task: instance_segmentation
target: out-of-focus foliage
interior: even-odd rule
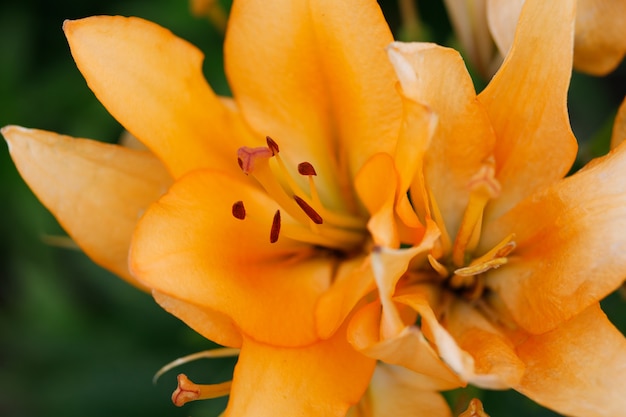
[[[163,376],[155,387],[151,382],[152,375],[163,365],[177,357],[214,346],[157,306],[151,298],[94,265],[80,252],[46,244],[45,235],[62,235],[63,231],[21,180],[10,159],[5,145],[0,143],[0,257],[0,416],[156,416],[217,416],[225,400],[192,403],[179,410],[170,403],[170,394],[176,385],[175,370]],[[8,0],[0,3],[0,125],[14,124],[50,130],[69,135],[115,142],[123,129],[96,100],[73,63],[61,27],[63,20],[98,14],[136,15],[157,22],[198,46],[206,55],[204,68],[208,80],[219,94],[228,94],[222,59],[222,37],[211,25],[209,20],[192,16],[186,1],[147,0],[85,1]],[[580,158],[582,162],[606,152],[615,110],[626,92],[626,69],[624,65],[604,79],[574,74],[569,103],[573,127],[581,143]],[[464,407],[472,396],[480,397],[490,416],[555,416],[514,392],[483,392],[469,388],[448,394],[451,403]],[[419,16],[425,24],[419,33],[432,41],[456,47],[441,1],[419,2]],[[229,379],[234,359],[216,361],[201,361],[181,367],[194,381],[210,383]],[[623,333],[626,329],[626,302],[615,293],[602,306]],[[380,2],[391,26],[399,37],[404,36],[397,2],[387,0]],[[485,82],[477,79],[478,89]]]

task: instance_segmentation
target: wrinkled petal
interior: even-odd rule
[[[306,347],[288,349],[260,343],[245,337],[234,375],[230,400],[224,416],[253,416],[257,417],[294,416],[344,416],[350,406],[357,403],[366,389],[375,366],[375,361],[364,356],[354,350],[346,341],[345,327],[330,339],[318,342]]]
[[[242,342],[242,337],[240,332],[236,327],[230,318],[220,313],[168,296],[157,291],[153,291],[153,296],[155,300],[164,310],[177,317],[198,333],[210,340],[223,346],[234,347],[240,347]]]
[[[608,155],[595,161],[576,174],[525,200],[496,222],[485,226],[485,248],[492,246],[509,233],[515,233],[516,249],[510,256],[509,262],[505,267],[487,272],[487,285],[498,293],[513,315],[516,322],[531,333],[542,333],[552,329],[564,320],[568,319],[609,294],[621,284],[626,272],[626,184],[621,173],[626,172],[626,148],[621,146]]]
[[[74,21],[65,21],[64,28],[73,57],[91,89],[106,108],[124,127],[145,144],[162,160],[175,178],[194,168],[207,167],[229,171],[236,170],[236,151],[238,147],[252,143],[236,113],[226,107],[206,83],[202,71],[203,54],[195,47],[158,25],[135,17],[127,18],[119,16],[96,16]]]
[[[45,131],[9,126],[2,129],[2,133],[9,145],[9,151],[21,175],[44,205],[51,211],[70,236],[93,261],[130,282],[143,288],[130,274],[128,268],[128,253],[132,232],[140,217],[149,204],[157,200],[171,182],[169,175],[159,160],[149,153],[84,139],[77,139]]]
[[[464,382],[440,359],[438,354],[430,345],[420,330],[414,326],[405,326],[394,336],[387,338],[382,338],[380,333],[381,307],[380,303],[373,303],[364,307],[357,312],[351,321],[348,330],[348,339],[352,345],[366,356],[391,364],[395,364],[427,376],[431,382],[433,389],[444,390],[463,386]]]
[[[379,363],[376,368],[367,392],[356,406],[350,409],[346,417],[385,417],[389,416],[400,417],[451,417],[451,412],[443,396],[437,392],[429,378],[401,367]]]
[[[172,297],[220,312],[230,317],[243,333],[253,336],[257,341],[293,346],[311,343],[317,339],[314,322],[314,307],[317,299],[330,285],[332,265],[325,256],[315,257],[311,246],[290,239],[284,235],[284,229],[289,229],[293,220],[286,214],[282,215],[281,230],[277,243],[270,243],[270,233],[277,204],[266,194],[250,183],[242,172],[238,177],[212,171],[196,171],[177,181],[163,198],[149,208],[136,229],[131,250],[131,267],[134,275],[147,286]],[[247,214],[242,221],[233,215],[233,204],[242,200]]]
[[[395,79],[391,66],[385,57],[384,47],[394,39],[376,2],[353,0],[339,2],[333,1],[282,0],[270,3],[260,0],[241,0],[233,4],[225,46],[225,66],[234,96],[246,119],[259,135],[270,135],[282,145],[281,151],[295,162],[309,161],[316,167],[319,181],[325,185],[323,199],[341,202],[351,184],[354,174],[371,155],[383,151],[391,152],[394,148],[401,117],[400,100],[394,88]]]
[[[438,124],[426,153],[423,167],[426,186],[431,191],[446,222],[446,227],[450,234],[454,235],[459,226],[463,212],[469,198],[469,182],[492,152],[495,139],[487,115],[477,100],[472,81],[459,53],[452,49],[426,43],[405,43],[395,42],[389,47],[388,52],[402,86],[402,91],[408,98],[426,106],[438,116]]]
[[[516,354],[514,343],[506,336],[505,332],[497,328],[486,319],[476,308],[463,301],[456,301],[449,309],[446,317],[447,329],[457,342],[460,348],[467,352],[474,358],[475,372],[481,375],[491,375],[495,377],[486,388],[509,388],[519,383],[526,367]]]
[[[521,383],[516,389],[535,401],[560,413],[580,417],[610,417],[623,415],[626,408],[626,397],[623,390],[626,385],[626,339],[608,320],[598,305],[593,305],[579,315],[550,332],[540,335],[532,336],[517,348],[519,356],[526,364],[527,370]]]
[[[494,201],[490,208],[491,216],[497,217],[534,191],[563,177],[571,167],[576,154],[577,144],[570,127],[566,103],[571,70],[575,0],[552,1],[528,0],[524,6],[513,45],[502,66],[485,90],[478,97],[486,109],[497,137],[495,154],[497,177],[503,187],[500,198]]]

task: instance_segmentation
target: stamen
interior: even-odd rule
[[[303,162],[298,165],[298,173],[304,176],[316,176],[317,174],[312,164],[308,162]]]
[[[272,155],[274,155],[278,154],[280,150],[278,145],[270,136],[266,136],[266,141],[269,149],[272,153]]]
[[[280,210],[277,210],[273,218],[270,234],[270,241],[271,243],[275,243],[278,239],[280,231],[281,223],[281,219]]]
[[[296,195],[294,195],[294,199],[298,205],[312,221],[316,224],[322,224],[323,220],[321,216],[309,205],[301,198]]]
[[[262,158],[269,159],[276,154],[270,149],[265,147],[260,147],[252,148],[245,146],[239,148],[237,152],[239,166],[246,175],[254,171],[256,159]]]
[[[172,396],[172,401],[176,406],[180,407],[188,402],[197,400],[217,398],[229,395],[232,383],[232,381],[217,384],[203,385],[196,384],[189,380],[185,374],[178,374],[178,385]]]
[[[442,278],[446,278],[449,274],[449,272],[446,267],[435,258],[432,254],[428,254],[427,258],[429,262],[432,267]]]
[[[240,220],[241,220],[245,219],[246,215],[245,207],[244,206],[243,201],[238,201],[233,204],[232,209],[232,215],[236,218]]]
[[[507,263],[508,259],[505,257],[502,257],[493,259],[480,263],[457,269],[454,272],[456,275],[466,277],[473,276],[485,272],[490,269],[496,269],[501,266]]]

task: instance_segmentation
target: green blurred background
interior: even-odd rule
[[[165,374],[155,386],[151,383],[152,375],[163,365],[175,358],[215,346],[158,307],[149,296],[140,292],[93,264],[80,252],[44,244],[43,236],[64,234],[53,217],[43,208],[17,174],[4,144],[0,144],[0,311],[0,416],[156,416],[217,416],[225,404],[225,399],[191,403],[180,409],[171,404],[170,395],[176,385],[175,371]],[[207,19],[192,16],[185,0],[97,0],[85,1],[3,0],[0,5],[0,126],[13,124],[50,130],[70,135],[115,142],[123,129],[96,100],[73,63],[61,27],[63,20],[99,14],[135,15],[157,22],[198,46],[206,54],[205,71],[208,81],[218,93],[227,94],[228,90],[222,68],[222,36]],[[570,109],[573,127],[581,143],[580,163],[607,151],[613,116],[626,90],[626,71],[623,65],[609,77],[597,78],[574,74],[570,99]],[[471,388],[448,395],[452,402],[464,402],[471,396],[480,396],[491,416],[556,416],[514,392],[481,393]],[[425,25],[422,32],[429,40],[448,45],[456,45],[441,1],[425,0],[420,3],[420,13]],[[230,378],[234,359],[217,361],[203,360],[179,368],[197,382],[219,382]],[[623,333],[626,328],[626,302],[615,293],[602,305]],[[394,32],[399,36],[403,33],[396,1],[382,1],[381,5]],[[478,88],[485,82],[476,80]]]

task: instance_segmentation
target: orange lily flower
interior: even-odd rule
[[[470,2],[463,0],[445,0],[446,5],[456,32],[471,61],[484,76],[490,77],[495,71],[512,44],[514,31],[524,0],[483,0]],[[574,57],[574,69],[594,75],[606,75],[617,67],[626,53],[626,37],[623,30],[626,19],[626,2],[611,0],[578,0],[575,30]],[[552,21],[548,27],[554,26]],[[494,48],[494,41],[498,49]]]
[[[626,190],[622,176],[626,169],[626,147],[621,146],[569,178],[563,178],[574,161],[577,146],[569,125],[566,102],[571,69],[575,1],[546,2],[541,0],[527,0],[521,15],[515,39],[503,65],[484,91],[478,95],[457,51],[430,44],[391,44],[388,52],[399,77],[407,116],[414,116],[427,109],[438,115],[438,127],[428,144],[417,141],[415,136],[400,137],[396,158],[400,194],[394,195],[396,224],[406,246],[417,230],[416,244],[422,240],[420,226],[434,222],[441,234],[428,256],[410,254],[411,249],[380,248],[371,256],[381,298],[355,312],[347,332],[354,346],[374,358],[411,368],[413,357],[401,354],[418,343],[407,336],[415,332],[415,314],[422,334],[462,381],[493,389],[513,388],[545,406],[571,416],[613,416],[622,414],[626,406],[623,387],[626,382],[626,339],[603,314],[597,302],[619,287],[626,275],[626,233]],[[402,191],[409,188],[411,204]]]
[[[63,25],[74,59],[92,91],[118,121],[151,150],[141,151],[12,126],[2,129],[20,173],[81,248],[98,263],[151,292],[158,303],[206,337],[222,345],[241,349],[232,385],[198,386],[181,376],[176,402],[232,393],[226,415],[342,415],[361,398],[370,381],[376,361],[356,351],[346,339],[347,318],[362,296],[376,289],[373,278],[346,293],[346,285],[363,276],[372,277],[369,256],[373,243],[367,228],[369,212],[388,214],[394,206],[377,207],[379,189],[370,187],[368,180],[376,177],[381,158],[368,162],[373,155],[394,152],[401,120],[401,100],[394,87],[397,79],[384,51],[393,38],[375,1],[260,2],[239,0],[233,6],[225,46],[226,70],[235,99],[217,97],[203,79],[201,52],[163,28],[140,19],[102,16],[67,22]],[[373,227],[386,245],[397,240],[384,229]],[[428,249],[436,234],[431,231],[419,248]],[[338,289],[320,303],[321,296],[337,285]],[[133,233],[130,269],[127,255]],[[329,325],[319,320],[326,316],[333,318]],[[423,125],[433,117],[425,112]]]

